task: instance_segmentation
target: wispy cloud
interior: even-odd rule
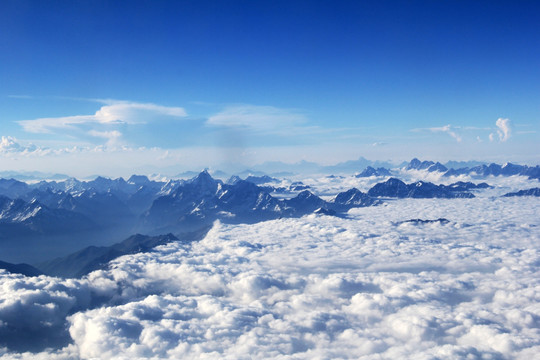
[[[456,139],[457,142],[461,142],[462,140],[462,138],[454,131],[452,129],[451,125],[445,125],[447,126],[439,127],[429,128],[430,131],[435,132],[444,132],[446,133],[455,139]]]
[[[106,124],[110,125],[146,123],[160,116],[177,117],[185,117],[187,114],[184,108],[163,106],[151,103],[141,103],[110,100],[98,100],[101,102],[109,102],[91,115],[78,115],[62,117],[46,118],[42,118],[18,121],[25,131],[33,133],[54,133],[66,129],[73,129],[84,124]]]
[[[21,95],[17,94],[13,94],[11,95],[7,95],[8,98],[17,99],[32,99],[35,97],[28,95]]]
[[[462,140],[461,136],[455,131],[456,127],[454,127],[449,124],[441,127],[420,128],[413,129],[410,131],[416,131],[414,132],[423,131],[429,131],[433,133],[437,133],[439,132],[446,133],[452,137],[458,142],[461,142]]]
[[[91,136],[100,138],[107,139],[107,144],[105,144],[109,147],[112,147],[120,145],[120,138],[122,137],[122,133],[121,132],[116,130],[108,131],[102,131],[92,130],[87,133]]]
[[[210,126],[229,127],[236,127],[245,128],[258,131],[269,131],[284,128],[288,128],[306,123],[307,119],[304,115],[292,110],[278,108],[271,106],[241,105],[229,106],[222,111],[208,118],[206,124]]]

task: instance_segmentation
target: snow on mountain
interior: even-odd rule
[[[537,186],[537,181],[523,176],[488,176],[488,183],[471,182],[472,176],[445,177],[439,172],[429,172],[425,170],[391,170],[402,179],[393,180],[395,189],[388,183],[377,186],[377,177],[336,176],[284,179],[275,186],[258,186],[250,182],[237,180],[232,183],[225,183],[215,179],[206,171],[189,180],[156,181],[144,176],[134,175],[127,180],[99,178],[89,181],[81,181],[72,178],[64,181],[41,182],[28,184],[12,179],[0,180],[0,192],[12,201],[20,199],[8,211],[4,208],[0,236],[10,241],[0,243],[1,259],[10,262],[23,262],[27,261],[17,249],[17,242],[31,246],[34,261],[38,255],[47,256],[46,244],[55,242],[56,256],[61,255],[62,246],[68,246],[71,251],[77,250],[74,244],[92,245],[94,237],[99,236],[100,245],[109,245],[138,232],[153,234],[184,231],[211,224],[218,219],[226,223],[251,223],[285,217],[299,217],[315,212],[342,216],[353,207],[373,205],[381,200],[374,201],[371,197],[453,197],[472,196],[493,197]],[[509,163],[501,167],[509,170],[517,168]],[[35,202],[40,203],[40,208],[30,206]],[[420,175],[432,180],[417,179]]]

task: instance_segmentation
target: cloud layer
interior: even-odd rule
[[[482,196],[472,199],[442,200],[401,199],[383,206],[350,210],[348,218],[309,216],[298,219],[284,219],[251,225],[225,225],[217,223],[202,241],[191,244],[173,243],[156,248],[154,252],[125,256],[114,261],[109,270],[96,271],[83,280],[73,281],[44,277],[29,279],[4,273],[1,278],[0,331],[4,336],[15,328],[22,330],[34,326],[43,334],[43,324],[50,330],[57,329],[66,317],[72,344],[56,352],[55,356],[74,354],[84,358],[294,358],[460,358],[472,355],[478,358],[531,358],[540,351],[538,295],[540,291],[539,244],[540,228],[537,216],[540,206],[537,198],[496,198]],[[425,219],[447,218],[450,223],[417,224],[403,221],[416,218]],[[21,313],[35,314],[25,319],[18,318]]]

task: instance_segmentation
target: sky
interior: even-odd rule
[[[137,173],[172,173],[205,168],[240,168],[271,161],[293,163],[303,160],[329,164],[360,158],[400,162],[415,157],[432,160],[477,160],[502,163],[509,161],[537,165],[540,161],[540,3],[533,1],[162,1],[56,1],[5,0],[0,5],[0,170],[60,172],[76,176],[99,174],[115,176]]]

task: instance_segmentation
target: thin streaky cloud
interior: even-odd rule
[[[289,127],[307,122],[306,116],[292,110],[278,108],[271,106],[242,105],[230,106],[218,113],[209,117],[206,124],[210,126],[227,127],[239,127],[260,130],[269,130],[278,127]]]
[[[296,137],[301,136],[335,134],[342,132],[360,131],[359,128],[346,127],[342,128],[323,127],[316,125],[308,125],[309,120],[308,117],[299,111],[294,109],[285,109],[272,106],[264,106],[243,104],[225,107],[222,111],[210,116],[205,123],[207,127],[225,128],[229,128],[261,134],[274,135],[284,137]]]
[[[28,95],[20,95],[14,94],[12,95],[7,95],[8,98],[17,99],[31,99],[35,98],[35,97]]]
[[[435,127],[423,129],[423,130],[427,130],[435,133],[440,132],[446,133],[455,139],[456,139],[457,142],[461,142],[462,140],[461,136],[451,129],[454,128],[450,125],[444,125],[446,126],[439,127]]]
[[[111,100],[101,100],[103,103],[110,102],[110,104],[103,106],[92,115],[79,115],[62,117],[46,118],[41,118],[30,120],[24,120],[18,121],[25,131],[33,133],[53,133],[65,129],[74,128],[78,125],[85,124],[138,124],[150,122],[157,117],[164,116],[184,118],[188,115],[184,108],[180,107],[170,107],[149,103],[122,102]]]
[[[488,131],[492,129],[489,127],[484,127],[468,126],[462,127],[458,126],[454,126],[454,128],[462,130],[472,130],[472,131],[477,130],[481,130]]]

